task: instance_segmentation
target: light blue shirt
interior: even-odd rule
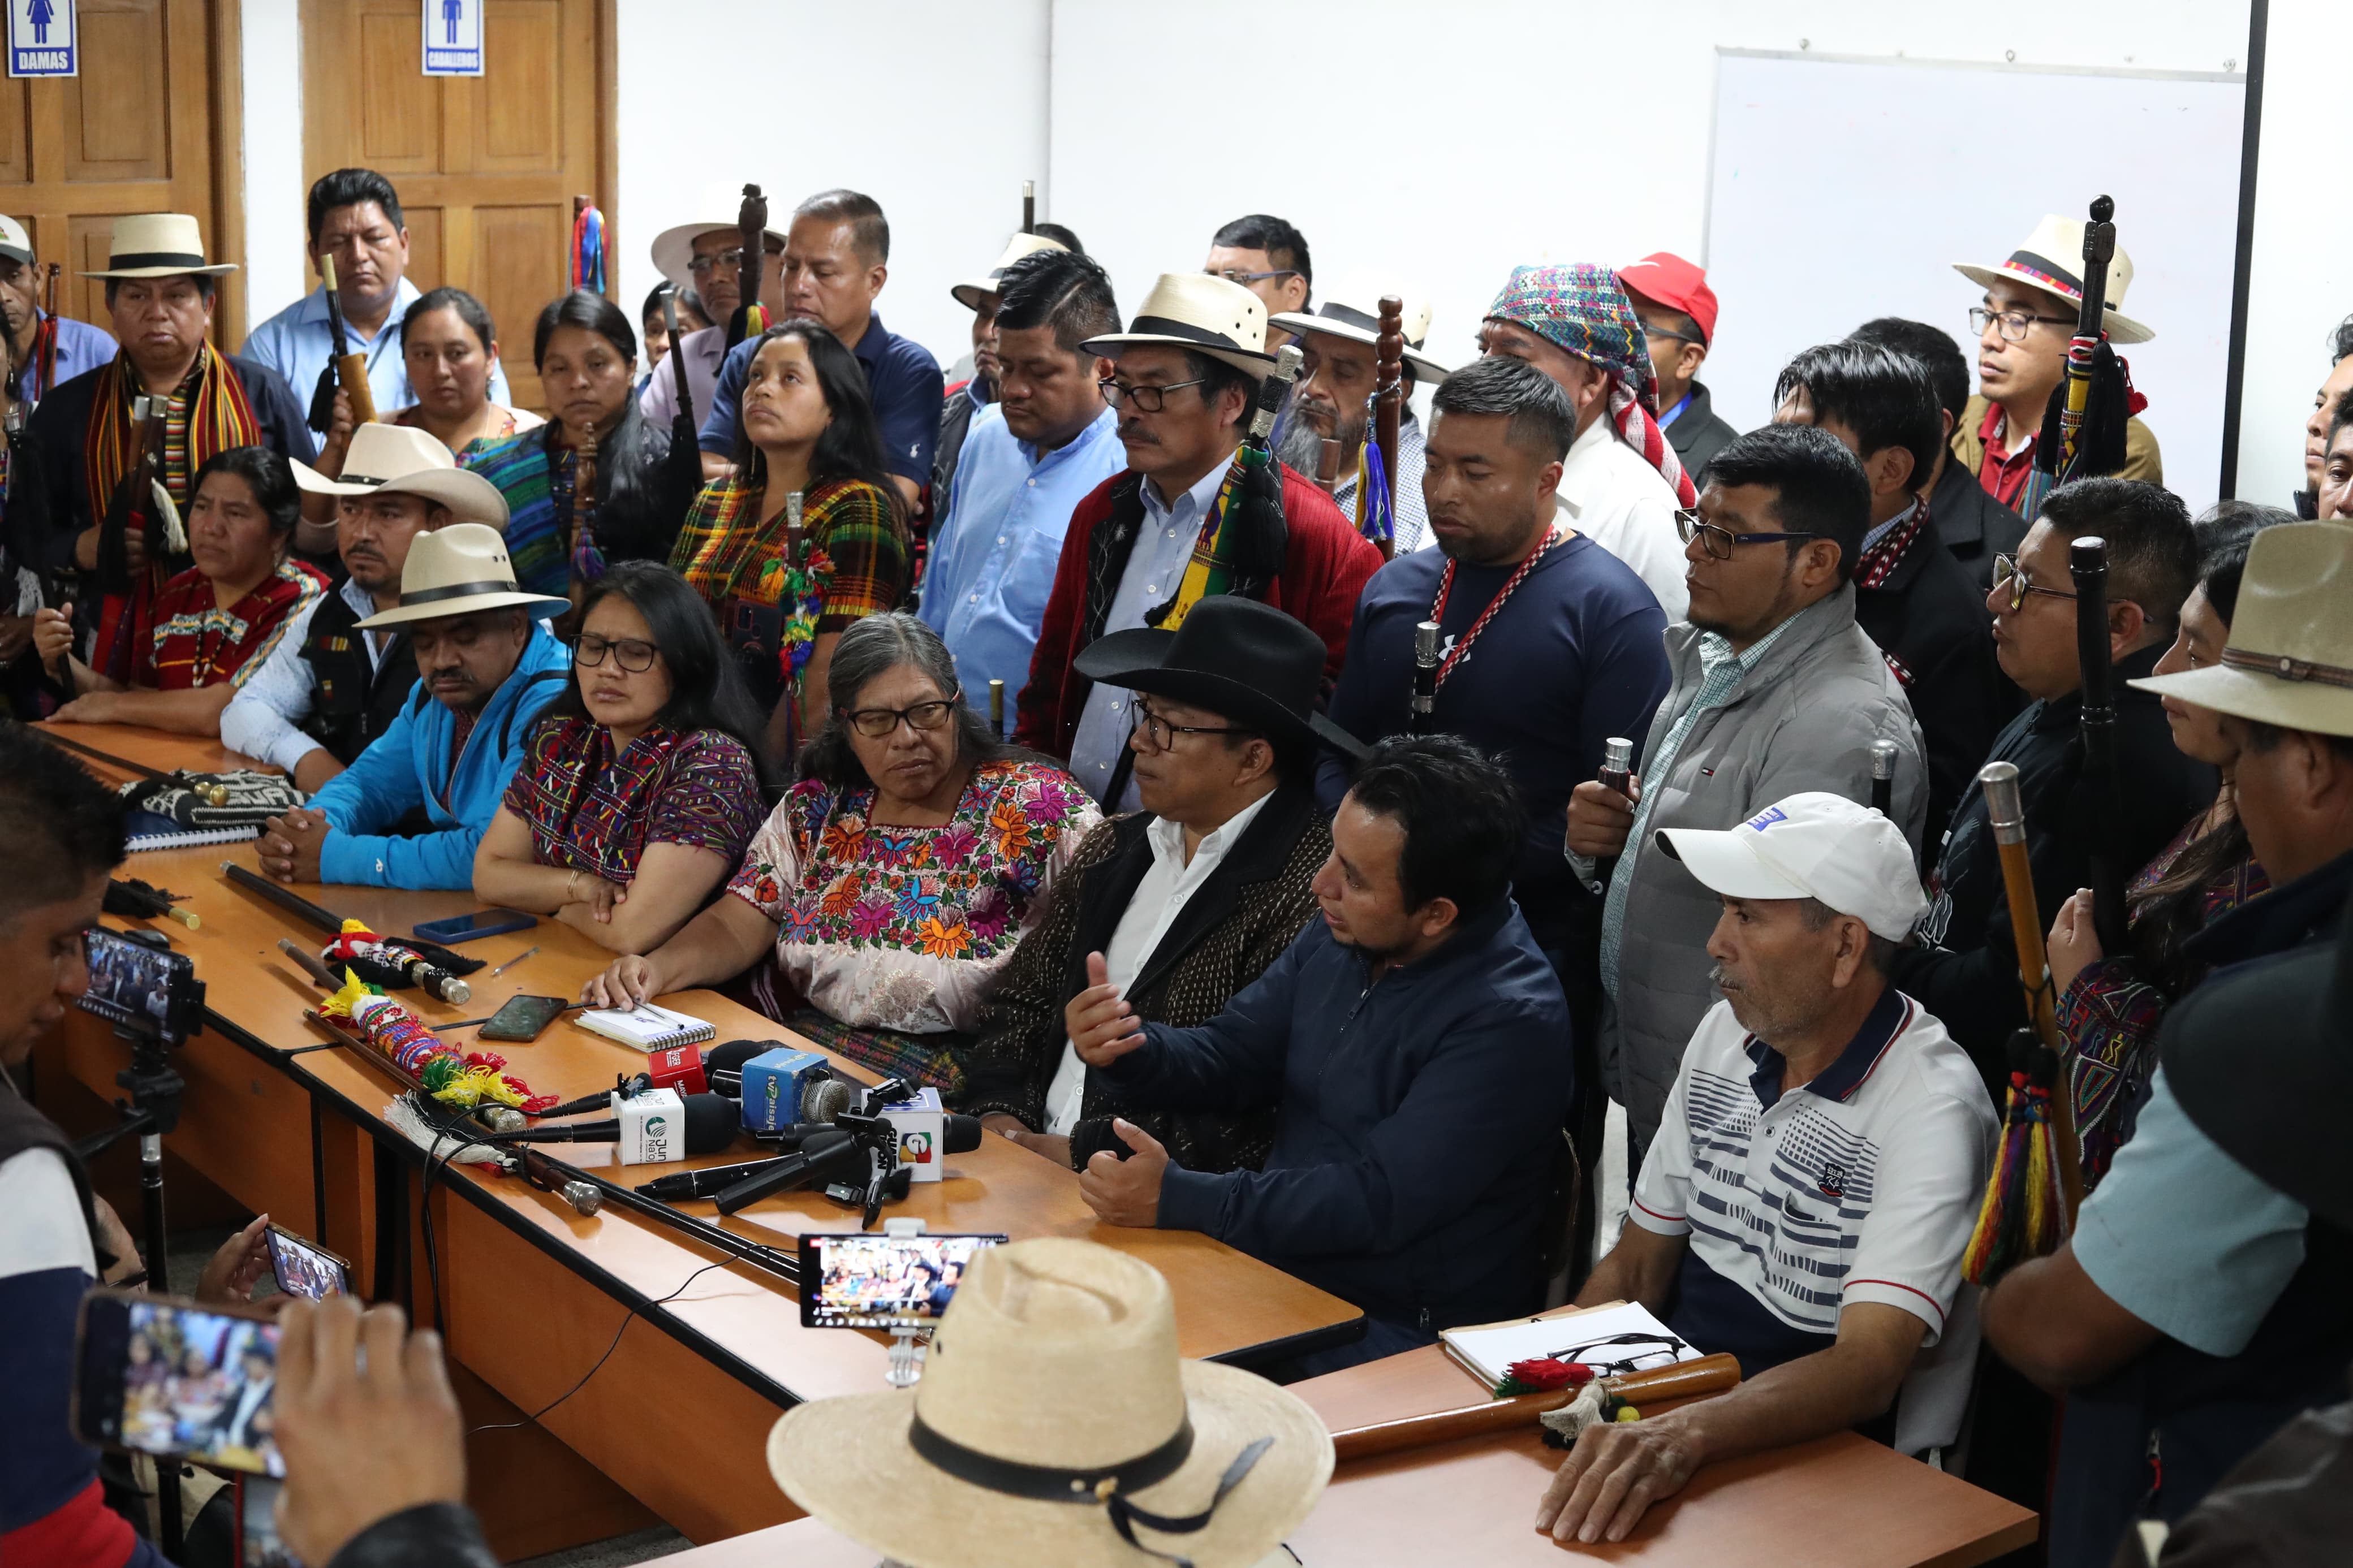
[[[286,633],[260,667],[240,687],[221,716],[221,738],[229,750],[269,763],[289,773],[321,743],[301,728],[313,710],[316,686],[312,664],[302,656],[311,618],[323,598],[322,595],[290,618]],[[370,593],[346,576],[336,592],[363,618],[375,615],[377,607]],[[373,669],[379,669],[395,634],[366,629],[360,633]]]
[[[418,401],[406,374],[400,341],[400,322],[421,293],[405,276],[397,285],[394,305],[379,331],[370,339],[346,319],[347,345],[339,351],[333,346],[323,283],[249,332],[241,354],[278,372],[290,385],[300,405],[307,411],[322,372],[340,352],[364,354],[371,393],[381,419]],[[501,369],[493,368],[487,393],[489,402],[505,404],[511,395]]]
[[[2228,1357],[2242,1352],[2304,1260],[2307,1210],[2262,1182],[2197,1129],[2179,1102],[2160,1068],[2130,1140],[2117,1151],[2109,1173],[2083,1204],[2072,1242],[2073,1257],[2094,1284],[2116,1305],[2184,1344],[2212,1356]]]
[[[956,661],[959,680],[976,705],[986,698],[990,679],[1003,680],[1009,700],[1024,687],[1072,511],[1081,500],[1127,466],[1113,411],[1105,406],[1096,419],[1060,448],[1045,452],[1010,434],[999,405],[988,405],[974,414],[932,550],[923,596],[921,617],[939,633]]]
[[[119,351],[116,340],[105,330],[70,317],[58,316],[53,383],[43,384],[36,360],[19,367],[20,395],[29,402],[37,402],[62,384],[110,363]],[[36,322],[47,320],[46,313],[36,311]]]
[[[1142,627],[1147,612],[1171,600],[1179,587],[1207,514],[1213,506],[1229,465],[1221,461],[1171,505],[1161,502],[1154,482],[1146,479],[1140,489],[1145,516],[1113,599],[1103,627],[1105,633]],[[1132,729],[1129,690],[1099,683],[1091,689],[1074,736],[1070,772],[1101,802]],[[1139,803],[1132,778],[1118,804],[1103,801],[1106,811],[1137,809]]]

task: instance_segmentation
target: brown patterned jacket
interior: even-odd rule
[[[1083,839],[1055,887],[1046,918],[1022,940],[980,1017],[980,1037],[965,1060],[966,1088],[957,1109],[976,1115],[1007,1111],[1034,1130],[1046,1125],[1045,1099],[1066,1047],[1064,1006],[1085,984],[1085,955],[1104,950],[1151,864],[1148,813],[1134,813],[1107,820]],[[1309,882],[1332,848],[1328,821],[1315,805],[1311,780],[1280,786],[1232,850],[1194,893],[1125,992],[1139,1018],[1185,1027],[1206,1023],[1261,973],[1318,911]],[[1214,1173],[1261,1165],[1273,1138],[1275,1110],[1175,1112],[1131,1106],[1091,1070],[1071,1149],[1077,1166],[1100,1148],[1123,1148],[1109,1123],[1117,1115],[1149,1131],[1187,1169]]]

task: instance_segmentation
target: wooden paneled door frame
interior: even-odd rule
[[[607,218],[608,235],[618,233],[617,90],[617,0],[493,0],[485,12],[486,77],[427,79],[417,70],[417,0],[301,0],[305,186],[331,169],[355,165],[377,169],[399,190],[410,233],[409,277],[421,289],[451,283],[477,294],[492,313],[513,402],[526,407],[541,404],[530,341],[536,312],[561,288],[575,194],[592,194]]]
[[[243,262],[241,16],[237,0],[148,0],[143,4],[85,0],[81,14],[83,76],[63,79],[0,79],[0,209],[27,225],[41,260],[63,266],[58,303],[63,313],[106,325],[101,284],[77,275],[104,265],[113,216],[164,209],[194,211],[213,259]],[[244,340],[247,299],[242,271],[224,275],[216,309],[214,342],[232,347]],[[111,29],[153,17],[156,33],[135,55],[140,74],[126,86],[110,52]],[[144,150],[133,144],[142,129],[152,140]],[[82,116],[93,103],[100,117],[85,125]]]

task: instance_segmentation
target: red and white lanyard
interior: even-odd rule
[[[1516,589],[1562,536],[1556,530],[1520,563],[1461,638],[1458,639],[1440,662],[1434,684],[1441,688],[1458,661],[1466,658],[1472,647]],[[1430,613],[1430,620],[1441,625],[1459,563],[1450,557],[1443,571]]]

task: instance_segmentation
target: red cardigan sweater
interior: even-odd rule
[[[1072,668],[1089,616],[1086,600],[1095,532],[1114,512],[1113,490],[1138,479],[1132,470],[1106,480],[1077,504],[1067,531],[1027,683],[1018,696],[1015,742],[1067,762],[1092,682]],[[1288,531],[1284,566],[1266,595],[1266,602],[1300,620],[1317,633],[1327,647],[1324,690],[1328,693],[1344,661],[1356,601],[1366,581],[1384,563],[1377,547],[1358,533],[1325,492],[1287,466],[1282,468],[1283,507]],[[1113,574],[1099,591],[1114,592],[1118,579]]]

